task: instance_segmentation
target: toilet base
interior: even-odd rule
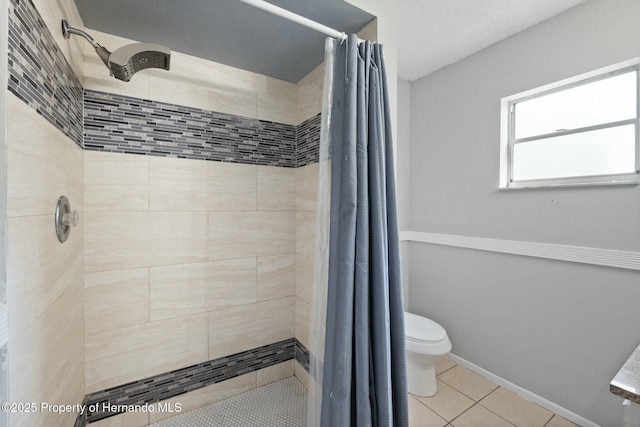
[[[407,385],[409,393],[419,397],[429,397],[435,395],[437,391],[437,386],[435,370],[435,365],[431,363],[418,363],[407,358],[407,377],[408,381]]]

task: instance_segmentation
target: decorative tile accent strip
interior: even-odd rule
[[[124,411],[117,408],[129,405],[141,405],[153,403],[173,397],[254,371],[265,368],[293,359],[294,355],[295,337],[282,341],[173,371],[161,374],[90,394],[86,396],[88,406],[98,410],[87,413],[87,419],[89,423],[113,416]]]
[[[295,126],[232,115],[143,99],[94,91],[86,90],[84,122],[85,128],[85,149],[90,150],[184,158],[287,167],[295,167]]]
[[[78,414],[75,422],[73,427],[85,427],[87,423],[87,412],[86,410],[81,413]],[[87,400],[86,395],[82,403],[83,407],[86,408],[87,406]]]
[[[296,339],[294,349],[294,357],[297,362],[309,373],[310,361],[310,353],[308,349],[301,343]]]
[[[31,0],[9,0],[8,68],[9,72],[8,89],[83,148],[92,150],[221,161],[287,167],[298,167],[317,162],[320,130],[320,114],[296,126],[254,119],[130,97],[86,90],[84,94],[85,115],[83,119],[83,90],[80,82],[43,21]]]
[[[31,0],[9,0],[8,36],[8,89],[81,147],[83,140],[83,99],[82,86],[42,19]]]
[[[319,162],[319,151],[321,124],[321,114],[320,113],[297,126],[296,149],[296,167],[300,167]]]

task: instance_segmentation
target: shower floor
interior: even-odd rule
[[[294,377],[290,377],[230,398],[150,425],[150,427],[299,427],[306,426],[307,392],[304,386]]]
[[[434,397],[424,398],[409,395],[409,409],[410,427],[553,427],[579,427],[579,426],[497,385],[490,380],[472,372],[448,359],[444,359],[436,364],[438,392]],[[153,424],[149,427],[306,427],[307,392],[304,386],[294,377],[290,377],[193,411],[188,412]]]

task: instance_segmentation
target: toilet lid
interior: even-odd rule
[[[444,328],[433,320],[411,313],[405,312],[405,334],[406,338],[416,341],[430,342],[443,340],[447,336]]]

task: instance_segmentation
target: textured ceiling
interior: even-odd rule
[[[543,21],[557,15],[587,0],[400,0],[398,47],[398,70],[399,78],[412,81],[429,74]]]
[[[173,50],[288,81],[297,82],[324,60],[324,35],[236,0],[75,0],[85,27],[139,41],[162,44]],[[343,32],[356,32],[372,20],[373,16],[342,0],[269,0],[269,2]],[[113,51],[120,46],[104,46]]]

